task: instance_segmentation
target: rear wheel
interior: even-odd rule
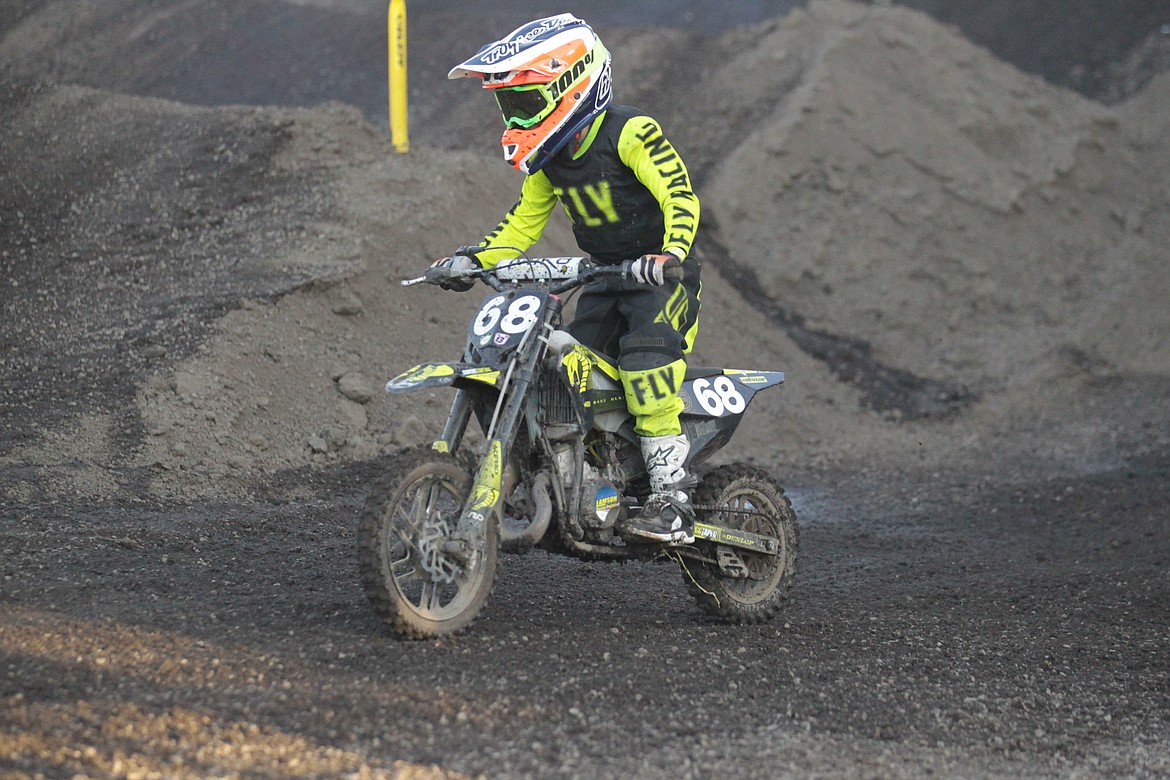
[[[499,548],[499,530],[493,516],[484,523],[482,543],[459,552],[451,539],[473,481],[469,468],[450,454],[421,448],[404,451],[390,463],[382,478],[374,485],[366,501],[358,535],[360,576],[372,608],[403,639],[427,639],[452,634],[470,625],[486,603],[496,583]]]
[[[771,619],[780,610],[794,581],[798,546],[798,531],[795,513],[781,486],[767,472],[742,464],[719,466],[707,474],[694,496],[698,522],[744,531],[778,540],[778,548],[775,554],[728,547],[700,540],[695,545],[715,561],[722,557],[724,564],[680,561],[688,589],[702,609],[722,621],[732,623],[760,623]]]

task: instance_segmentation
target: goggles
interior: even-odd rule
[[[550,115],[557,107],[557,101],[553,99],[547,84],[533,84],[516,87],[498,88],[493,91],[507,128],[519,128],[528,129],[538,124]]]

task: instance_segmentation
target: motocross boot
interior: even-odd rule
[[[625,530],[625,534],[642,539],[670,543],[690,543],[694,541],[694,510],[687,490],[695,485],[695,480],[687,475],[684,465],[689,449],[689,442],[685,434],[639,438],[650,482],[651,494],[637,516],[630,519]]]

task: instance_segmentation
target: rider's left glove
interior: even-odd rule
[[[661,286],[665,284],[665,273],[667,269],[679,267],[681,263],[677,256],[668,252],[660,254],[647,254],[632,262],[630,270],[637,283]]]
[[[461,273],[473,269],[481,267],[475,258],[458,254],[453,256],[442,258],[433,262],[431,268],[445,268],[455,273]],[[438,284],[444,289],[460,292],[465,292],[471,289],[475,283],[474,279],[454,277]]]

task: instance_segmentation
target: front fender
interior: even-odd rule
[[[390,380],[385,386],[385,392],[394,394],[421,389],[445,386],[459,385],[465,382],[474,382],[498,388],[501,376],[498,370],[488,367],[464,363],[431,362],[418,365]]]

